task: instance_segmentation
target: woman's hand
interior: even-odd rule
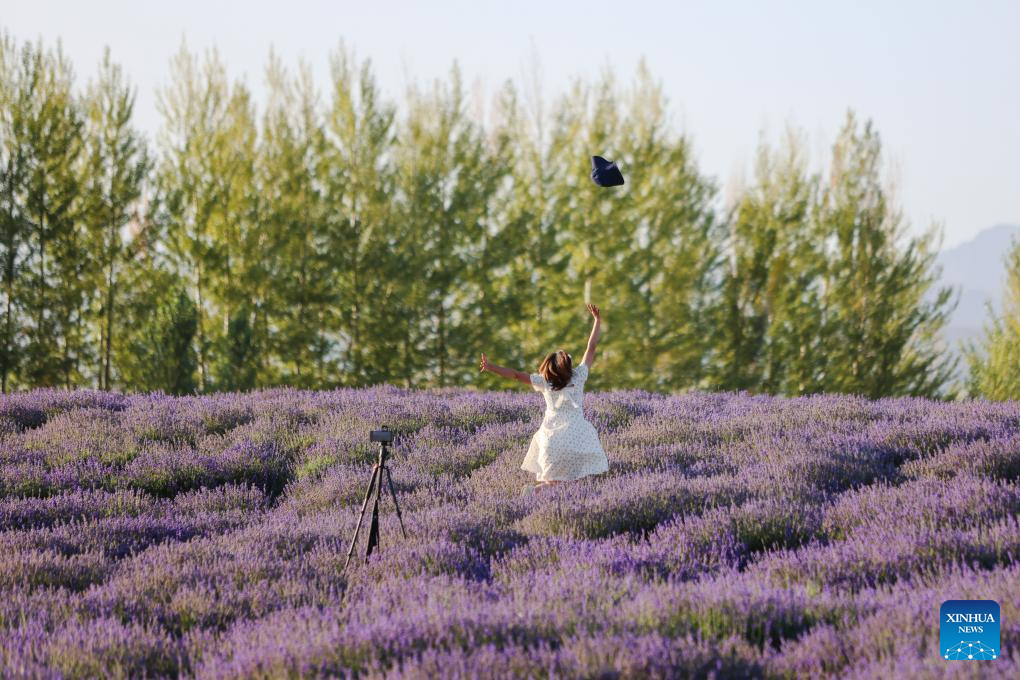
[[[479,365],[479,370],[483,372],[487,371],[492,372],[502,377],[510,379],[514,379],[531,386],[530,376],[528,373],[497,365],[489,362],[485,354],[482,353]]]
[[[592,304],[586,304],[586,307],[596,321],[601,321],[600,311],[598,307]]]

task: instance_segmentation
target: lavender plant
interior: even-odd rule
[[[610,456],[610,473],[522,497],[520,461],[542,414],[535,394],[457,390],[411,391],[383,386],[318,393],[291,389],[194,397],[41,390],[0,397],[0,676],[29,678],[596,677],[1014,677],[1020,673],[1020,412],[1016,404],[822,396],[786,399],[725,393],[670,396],[633,391],[589,395],[584,405]],[[996,599],[1002,607],[1002,656],[979,670],[938,657],[938,605],[948,598]],[[399,433],[390,465],[409,537],[403,541],[393,507],[383,498],[380,551],[342,569],[374,458],[366,432],[385,422]]]

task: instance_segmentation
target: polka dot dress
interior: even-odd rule
[[[530,374],[532,387],[543,394],[546,404],[545,416],[541,427],[534,435],[521,468],[536,475],[536,481],[570,481],[589,475],[602,473],[608,471],[608,461],[595,429],[584,417],[582,408],[584,384],[588,376],[588,367],[583,364],[574,369],[571,382],[561,390],[554,390],[540,374]]]

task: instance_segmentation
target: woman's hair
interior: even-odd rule
[[[563,350],[559,350],[548,355],[541,364],[538,371],[551,386],[553,390],[560,390],[568,384],[572,377],[572,360],[569,354]]]

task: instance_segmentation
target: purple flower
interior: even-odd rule
[[[1006,678],[1020,667],[1020,471],[1018,405],[822,395],[792,399],[736,394],[592,393],[584,406],[610,457],[609,473],[524,496],[520,464],[544,407],[534,392],[420,391],[380,386],[319,392],[291,389],[192,397],[41,390],[0,397],[0,673],[16,677],[623,677],[922,677],[967,674],[930,654],[939,636],[931,615],[945,598],[995,598],[1003,608],[1002,657],[987,669]],[[365,559],[371,506],[349,567],[343,567],[378,451],[367,432],[384,423],[399,434],[388,463],[407,535],[405,539],[387,486],[379,505],[379,549]]]

